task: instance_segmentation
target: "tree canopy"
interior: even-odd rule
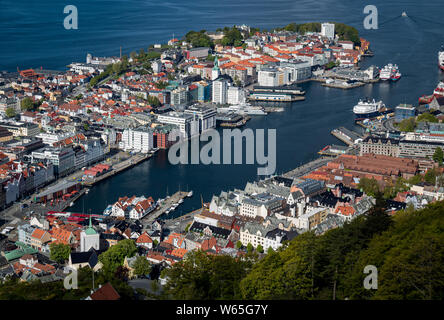
[[[140,276],[147,275],[151,272],[151,265],[145,256],[138,256],[135,261],[134,264],[134,272],[135,274]]]
[[[200,31],[189,31],[185,36],[185,41],[189,43],[194,47],[209,47],[214,48],[214,44],[210,37],[205,33],[205,29]]]
[[[241,46],[242,44],[243,36],[240,30],[234,26],[230,29],[229,27],[224,28],[224,36],[221,41],[221,44],[225,46]]]
[[[32,98],[28,97],[23,98],[20,103],[21,105],[21,110],[23,111],[27,111],[34,110],[36,105],[35,104]]]
[[[115,272],[119,266],[122,266],[124,261],[125,257],[132,257],[137,252],[137,248],[133,240],[126,239],[121,241],[120,241],[115,245],[111,247],[106,251],[99,256],[99,260],[103,265],[103,270],[111,272]]]
[[[441,166],[443,163],[444,154],[442,149],[439,147],[438,146],[435,150],[433,157],[433,160],[439,164]]]
[[[240,299],[241,295],[239,285],[240,281],[247,273],[251,265],[249,261],[242,260],[228,256],[221,256],[207,255],[204,251],[191,251],[182,261],[176,263],[170,268],[164,270],[163,276],[169,278],[164,289],[165,298],[182,299],[202,300],[231,299]]]
[[[14,108],[10,107],[8,107],[5,111],[6,116],[9,118],[11,118],[15,116],[16,114],[16,112]]]
[[[62,263],[69,259],[71,249],[69,245],[61,243],[51,243],[50,246],[50,258],[55,261],[59,263]]]

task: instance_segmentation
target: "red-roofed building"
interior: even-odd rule
[[[110,283],[106,283],[105,285],[99,287],[94,293],[89,296],[86,300],[119,300],[120,296]]]
[[[153,241],[146,231],[140,235],[137,239],[136,241],[136,245],[139,246],[144,247],[148,249],[152,249],[153,245]]]

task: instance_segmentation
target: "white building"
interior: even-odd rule
[[[189,94],[188,87],[184,86],[181,86],[171,91],[171,102],[170,104],[174,106],[186,104],[189,102],[188,96]]]
[[[250,244],[255,248],[261,245],[265,253],[270,247],[274,250],[276,250],[281,246],[283,241],[287,239],[287,232],[270,225],[266,226],[255,222],[247,222],[240,230],[240,240],[243,245],[246,246]]]
[[[329,38],[331,40],[333,40],[335,36],[335,25],[331,23],[322,23],[321,28],[321,32],[322,36]]]
[[[253,196],[250,198],[246,198],[242,199],[241,204],[239,210],[240,215],[245,216],[252,218],[260,217],[265,218],[274,210],[282,207],[283,199],[271,195],[269,194],[263,193],[258,195]]]
[[[214,108],[206,107],[202,107],[192,106],[190,107],[183,112],[186,114],[190,114],[192,115],[198,120],[199,124],[199,131],[200,133],[205,132],[205,131],[216,127],[216,111]]]
[[[90,217],[89,227],[85,230],[82,230],[81,234],[80,232],[80,252],[86,252],[93,248],[96,250],[99,250],[100,240],[100,234],[96,232],[92,226],[91,219]]]
[[[226,104],[227,102],[228,81],[224,79],[220,79],[222,80],[216,80],[213,82],[212,91],[212,102],[218,104]]]
[[[279,84],[279,72],[277,69],[273,68],[263,68],[265,69],[259,71],[258,74],[258,82],[259,86],[266,86],[271,87],[278,86]]]
[[[52,145],[55,143],[73,136],[74,135],[70,132],[56,132],[58,133],[53,132],[50,132],[46,133],[40,133],[35,137],[42,139],[42,142],[45,144]]]
[[[157,73],[161,72],[162,68],[162,64],[160,60],[156,60],[151,63],[151,67],[153,71],[153,72],[157,74]]]
[[[153,147],[153,130],[149,128],[140,127],[135,129],[127,129],[123,132],[121,141],[119,144],[120,148],[126,151],[131,151],[143,153],[148,153]]]
[[[54,173],[58,176],[62,176],[74,170],[75,166],[75,153],[71,147],[63,148],[57,148],[49,147],[47,148],[42,148],[32,152],[32,156],[31,161],[41,160],[48,159],[54,166]]]
[[[199,120],[197,116],[189,113],[172,111],[167,113],[158,115],[157,119],[160,123],[176,125],[179,129],[179,131],[183,139],[188,139],[194,136],[199,134]]]
[[[155,209],[156,204],[152,197],[146,198],[144,196],[138,197],[134,196],[130,198],[126,197],[119,198],[119,199],[116,203],[112,205],[110,214],[111,216],[128,218],[133,219],[140,219]]]
[[[230,86],[227,91],[227,103],[230,104],[234,105],[241,104],[246,102],[246,96],[245,92],[242,88],[238,87]]]
[[[303,80],[309,79],[312,75],[310,63],[306,61],[298,60],[292,60],[290,61],[280,62],[280,67],[286,70],[286,80],[290,83]],[[323,61],[319,61],[319,65],[327,64],[327,60]]]

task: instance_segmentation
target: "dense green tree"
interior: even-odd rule
[[[120,241],[115,245],[111,247],[106,251],[99,256],[99,260],[103,265],[103,269],[108,272],[115,272],[118,267],[123,265],[125,257],[132,257],[137,252],[137,248],[133,240],[127,239]]]
[[[418,184],[424,180],[424,177],[422,175],[418,174],[414,176],[409,179],[408,182],[409,184],[414,185]]]
[[[441,166],[443,162],[444,154],[442,148],[438,147],[435,150],[433,157],[433,160],[436,162],[438,162],[440,166]]]
[[[50,246],[50,258],[55,261],[59,263],[64,263],[65,261],[69,259],[71,248],[69,245],[61,243],[51,243]]]
[[[379,186],[378,182],[374,179],[373,178],[371,179],[364,177],[362,178],[361,178],[359,183],[358,186],[361,189],[368,195],[373,196],[377,195],[376,194],[379,190]]]
[[[314,234],[306,233],[295,238],[284,251],[276,252],[269,252],[264,258],[254,265],[250,273],[241,281],[241,291],[243,299],[303,299],[311,297],[312,293],[312,265],[309,252],[304,252],[304,248],[308,246]]]
[[[143,48],[141,49],[140,49],[138,57],[138,59],[142,61],[146,58],[146,54]]]
[[[176,263],[170,268],[164,270],[162,275],[168,279],[167,283],[164,288],[164,294],[166,298],[179,299],[206,300],[204,299],[238,299],[241,297],[239,287],[239,282],[246,274],[250,267],[250,262],[237,259],[224,255],[219,256],[207,255],[204,251],[191,251],[182,261]]]
[[[433,115],[427,112],[418,116],[416,120],[418,122],[434,122],[434,123],[438,122],[438,119]]]
[[[192,31],[188,32],[185,36],[185,41],[189,43],[194,47],[209,47],[214,48],[214,44],[210,37],[206,34],[204,30],[198,31],[200,32]]]
[[[431,184],[435,184],[436,183],[436,179],[437,173],[435,169],[428,169],[424,176],[424,180],[429,183]]]
[[[340,40],[345,40],[352,41],[356,47],[360,45],[360,41],[359,34],[356,28],[347,25],[342,23],[335,23],[335,32],[338,36]]]
[[[151,265],[145,256],[140,256],[136,258],[136,259],[133,266],[134,268],[134,272],[135,274],[140,276],[147,275],[151,272]]]
[[[237,249],[240,249],[242,246],[242,242],[241,241],[237,241],[236,246]]]
[[[35,108],[34,101],[29,97],[25,97],[25,98],[21,100],[20,105],[21,103],[21,109],[22,111],[26,111],[33,110]]]
[[[441,229],[444,224],[444,202],[429,205],[426,209],[417,211],[407,210],[400,212],[395,216],[393,226],[383,233],[372,238],[369,243],[368,249],[361,251],[357,262],[346,276],[350,283],[355,284],[349,287],[348,297],[354,299],[444,299],[444,273],[441,266],[444,261],[444,236]],[[378,290],[365,290],[362,284],[365,277],[363,270],[366,265],[375,265],[378,269]]]
[[[5,111],[6,116],[9,118],[11,118],[15,116],[16,114],[16,112],[14,108],[10,107],[8,107]]]
[[[416,126],[415,118],[414,117],[410,117],[412,118],[405,119],[401,121],[398,125],[398,129],[401,131],[406,132],[413,132]]]
[[[229,28],[224,29],[224,36],[221,41],[221,44],[225,46],[241,46],[242,44],[243,36],[240,30],[233,26],[230,30]]]

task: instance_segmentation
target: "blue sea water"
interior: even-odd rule
[[[444,74],[437,68],[437,52],[444,41],[444,6],[442,0],[420,1],[389,1],[375,0],[371,2],[351,0],[337,1],[327,0],[307,1],[271,0],[221,1],[211,0],[179,1],[117,0],[23,1],[2,0],[0,11],[0,70],[15,70],[41,66],[47,69],[62,69],[73,61],[84,61],[88,52],[95,56],[118,55],[121,46],[124,54],[176,37],[181,37],[190,30],[214,30],[220,27],[244,24],[268,29],[294,22],[298,23],[320,21],[342,22],[356,27],[362,36],[370,41],[375,56],[364,60],[362,67],[373,65],[382,66],[390,62],[398,64],[403,77],[396,83],[380,83],[345,91],[322,87],[317,83],[304,85],[307,92],[305,101],[294,103],[283,112],[255,118],[246,125],[250,128],[277,128],[277,172],[284,172],[316,157],[318,151],[326,145],[339,142],[329,134],[331,130],[340,126],[353,127],[353,106],[363,95],[383,100],[387,105],[393,107],[400,103],[416,103],[419,96],[431,93]],[[205,201],[209,201],[212,194],[232,188],[244,188],[246,181],[258,179],[255,165],[170,165],[166,153],[160,153],[151,160],[95,186],[84,199],[77,202],[71,210],[80,211],[84,207],[98,213],[120,196],[138,194],[151,195],[156,198],[165,196],[167,186],[170,194],[180,188],[195,190],[195,197],[184,202],[178,214],[199,207],[201,193]],[[377,6],[379,17],[379,29],[366,31],[363,26],[363,9],[368,3]],[[64,30],[63,23],[65,16],[63,10],[66,5],[75,5],[78,9],[79,19],[78,30]],[[409,17],[399,17],[404,10]]]

